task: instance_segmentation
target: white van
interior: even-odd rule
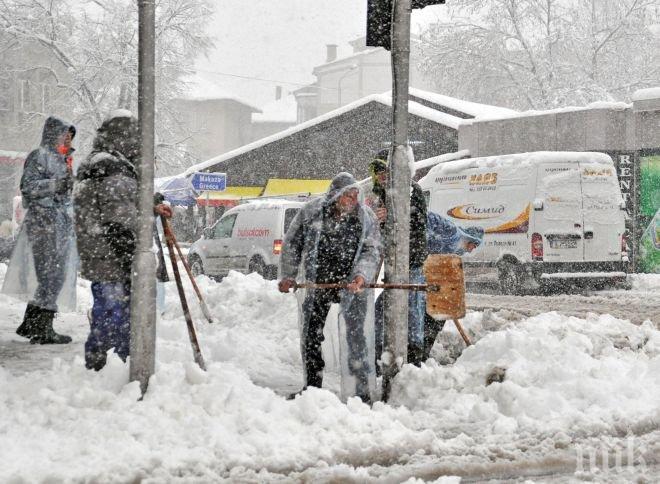
[[[211,227],[205,229],[203,237],[192,244],[188,254],[188,261],[194,274],[206,274],[212,277],[223,277],[231,270],[247,273],[256,272],[268,279],[275,279],[278,275],[279,258],[281,253],[284,234],[304,202],[275,199],[277,200],[252,201],[230,209]]]
[[[464,257],[466,280],[474,282],[497,282],[504,293],[518,293],[559,280],[602,282],[625,280],[627,263],[625,232],[625,208],[613,163],[609,156],[601,153],[577,152],[535,152],[458,160],[437,165],[419,182],[429,201],[429,210],[445,216],[461,227],[478,226],[485,230],[484,241],[478,249]]]

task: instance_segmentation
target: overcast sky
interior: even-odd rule
[[[199,59],[197,68],[206,78],[231,92],[248,99],[260,106],[274,99],[275,85],[282,85],[285,90],[290,91],[313,81],[312,69],[325,61],[325,45],[333,43],[348,49],[347,42],[365,34],[366,24],[366,0],[216,0],[217,12],[211,26],[211,33],[216,39],[216,47],[209,59]],[[443,6],[434,6],[414,13],[413,24],[417,26],[433,18]],[[264,79],[266,80],[237,78],[230,75]]]

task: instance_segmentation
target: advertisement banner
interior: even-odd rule
[[[641,152],[639,165],[640,177],[639,187],[640,197],[638,222],[643,230],[640,237],[638,264],[639,272],[654,273],[660,273],[660,149],[655,150],[646,150]]]

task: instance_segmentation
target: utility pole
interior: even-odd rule
[[[392,149],[390,153],[390,172],[386,203],[387,207],[387,217],[385,231],[385,282],[398,283],[409,283],[409,244],[410,196],[411,176],[408,155],[408,108],[411,0],[393,0],[391,45],[393,81],[392,97],[393,125],[393,134]],[[404,290],[387,290],[384,294],[384,317],[385,335],[383,360],[383,400],[388,401],[392,381],[401,367],[407,360],[408,328],[408,293]]]
[[[139,18],[139,38],[138,47],[139,53],[138,76],[138,113],[141,143],[141,160],[138,166],[138,207],[137,248],[132,270],[131,303],[130,380],[140,382],[142,394],[146,392],[149,379],[155,370],[156,319],[156,284],[155,280],[156,268],[156,260],[151,250],[153,245],[154,203],[153,197],[154,189],[155,103],[155,0],[138,0]]]

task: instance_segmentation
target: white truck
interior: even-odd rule
[[[463,258],[467,281],[498,283],[502,293],[515,294],[555,283],[589,282],[599,284],[625,280],[628,259],[625,232],[625,208],[613,163],[607,154],[586,152],[533,152],[453,161],[434,166],[420,182],[427,198],[430,210],[448,218],[461,227],[478,226],[485,230],[484,241],[478,249]]]
[[[205,229],[203,237],[192,244],[189,250],[188,259],[192,272],[196,275],[205,274],[215,278],[225,277],[230,270],[246,273],[256,272],[268,279],[275,279],[278,275],[279,258],[281,253],[284,234],[304,202],[273,199],[275,200],[252,201],[230,209],[211,227]]]

